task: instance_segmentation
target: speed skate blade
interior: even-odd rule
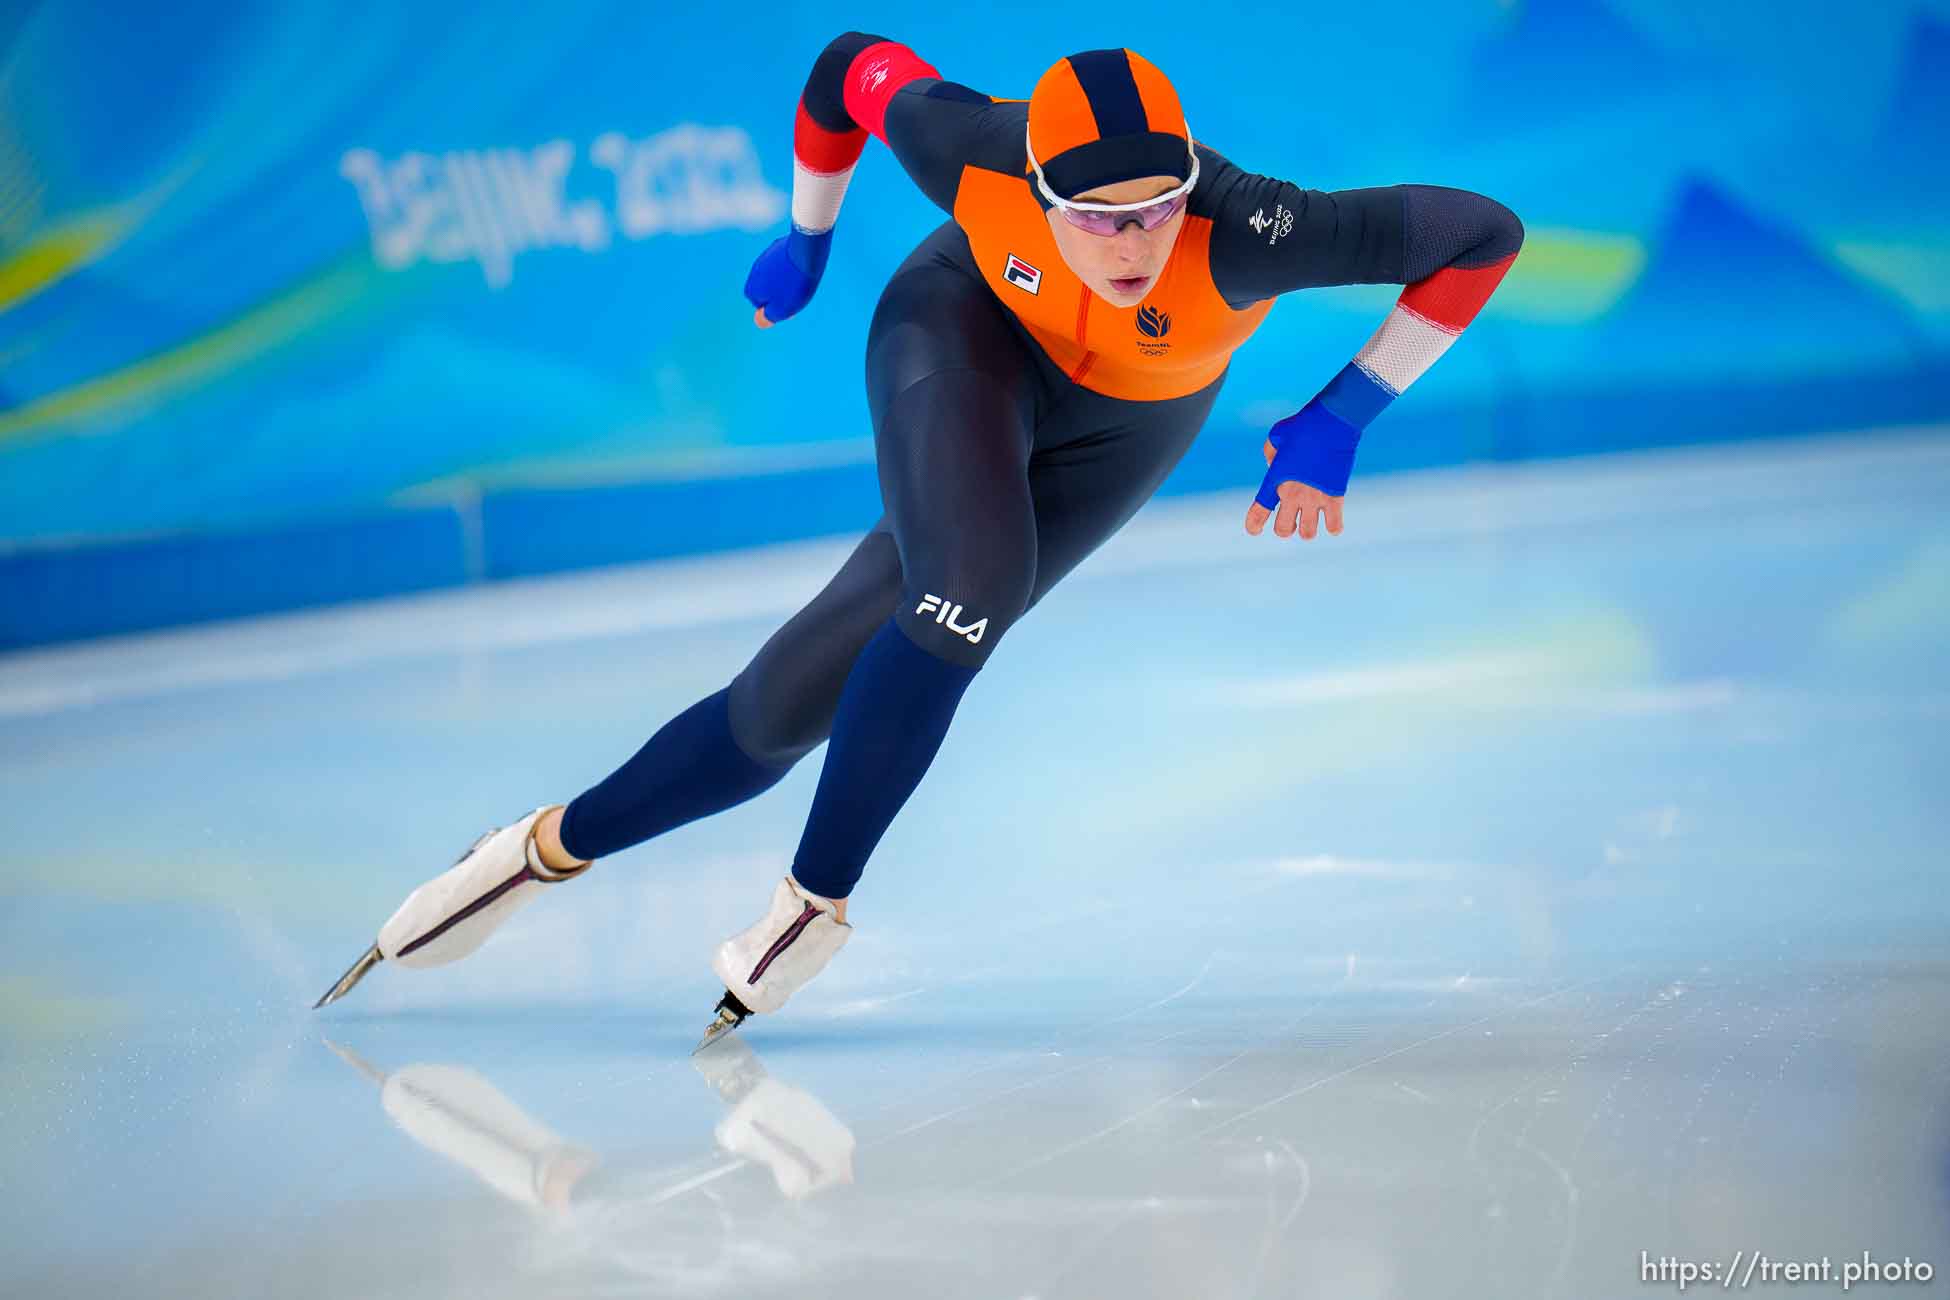
[[[716,1007],[716,1016],[693,1051],[694,1056],[738,1028],[751,1013],[728,990]]]
[[[366,951],[314,1005],[314,1010],[320,1009],[344,996],[375,966],[385,959],[376,943]]]

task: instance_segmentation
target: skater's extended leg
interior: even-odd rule
[[[553,818],[545,814],[536,836],[545,862],[559,850],[567,866],[608,855],[750,799],[776,783],[797,760],[827,737],[849,666],[892,608],[899,582],[899,562],[891,535],[878,529],[867,536],[823,590],[775,634],[731,684],[672,719],[624,765]],[[550,840],[559,819],[559,840]]]
[[[727,687],[700,701],[669,721],[623,766],[570,803],[560,818],[560,845],[571,858],[584,861],[606,856],[689,822],[746,801],[774,785],[790,767],[759,763],[738,746],[730,730]]]
[[[891,534],[876,528],[821,593],[781,629],[729,687],[700,701],[667,723],[628,763],[568,807],[543,808],[481,839],[448,871],[414,892],[381,930],[380,940],[320,1000],[321,1007],[346,993],[381,959],[430,966],[462,958],[542,888],[578,873],[589,861],[750,798],[775,783],[796,760],[826,737],[851,663],[888,615],[899,587],[899,562]],[[835,922],[844,921],[844,907],[827,904]]]
[[[782,766],[794,763],[829,737],[844,684],[855,659],[894,609],[901,583],[900,560],[893,536],[884,520],[862,540],[842,568],[815,599],[778,630],[732,683],[729,701],[731,729],[739,745],[759,762]]]

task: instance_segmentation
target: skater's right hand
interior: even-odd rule
[[[809,235],[794,227],[788,234],[774,241],[756,259],[745,283],[744,294],[755,307],[754,322],[761,329],[786,319],[803,309],[817,288],[828,258],[832,234],[830,230],[818,235]]]

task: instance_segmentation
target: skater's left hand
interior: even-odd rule
[[[1303,540],[1314,540],[1323,516],[1329,533],[1338,536],[1342,532],[1344,492],[1361,432],[1326,410],[1316,398],[1294,415],[1275,423],[1262,450],[1269,467],[1244,521],[1247,533],[1260,536],[1269,517],[1273,518],[1275,535],[1290,539],[1297,530]]]
[[[1281,538],[1291,538],[1297,530],[1302,540],[1313,540],[1317,535],[1319,523],[1324,519],[1327,532],[1337,536],[1343,531],[1343,497],[1330,497],[1318,489],[1297,481],[1289,480],[1278,485],[1279,507],[1276,514],[1255,501],[1249,508],[1245,523],[1246,531],[1253,536],[1261,536],[1268,518],[1272,516],[1275,535]],[[1275,458],[1275,449],[1269,441],[1263,449],[1269,466]]]

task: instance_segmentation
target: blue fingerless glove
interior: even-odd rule
[[[1300,481],[1336,498],[1345,495],[1361,431],[1326,409],[1318,396],[1296,413],[1274,424],[1266,437],[1276,450],[1255,499],[1262,506],[1272,511],[1279,508],[1278,486],[1285,481]]]
[[[794,227],[788,234],[776,240],[761,253],[754,263],[744,286],[744,294],[755,307],[763,308],[768,321],[777,322],[789,318],[805,306],[817,288],[828,260],[832,236],[832,230],[811,236]]]

